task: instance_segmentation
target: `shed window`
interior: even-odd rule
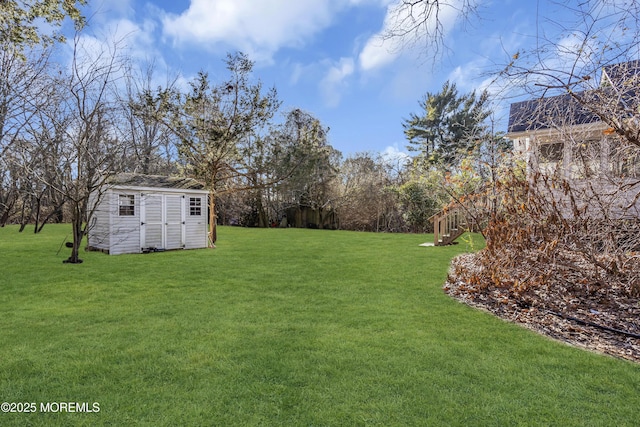
[[[135,216],[135,195],[128,195],[120,194],[119,197],[119,216]]]
[[[198,197],[190,197],[189,202],[190,212],[190,216],[201,216],[202,214],[202,199]]]

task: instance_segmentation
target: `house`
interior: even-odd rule
[[[611,122],[615,121],[628,129],[636,128],[640,111],[640,60],[603,67],[601,77],[591,89],[520,102],[511,104],[508,125],[507,137],[513,141],[514,151],[526,159],[529,167],[543,173],[558,172],[563,178],[574,179],[601,177],[605,175],[631,178],[640,176],[640,167],[637,156],[637,147],[629,147],[622,143],[611,126]],[[605,123],[600,117],[608,117],[609,123]]]
[[[592,85],[584,90],[559,95],[527,100],[511,104],[506,137],[512,140],[515,154],[526,163],[527,173],[532,183],[537,175],[550,179],[537,181],[538,188],[548,201],[568,218],[579,214],[590,220],[601,218],[638,221],[640,215],[640,106],[640,60],[604,66],[599,80],[583,77],[584,86]],[[434,246],[450,244],[468,228],[466,213],[459,204],[453,204],[430,218],[434,225]],[[628,132],[625,139],[621,138],[613,125]],[[637,144],[630,143],[635,136]],[[601,118],[606,116],[608,123]]]
[[[137,253],[165,250],[204,248],[208,246],[207,209],[208,191],[204,189],[202,184],[190,178],[185,178],[131,174],[118,174],[108,179],[105,186],[92,194],[89,204],[92,214],[88,229],[88,248],[112,254]]]
[[[514,152],[526,160],[529,169],[547,173],[558,173],[565,178],[577,178],[584,177],[604,171],[610,157],[608,147],[616,138],[607,138],[609,126],[581,105],[570,95],[566,94],[552,97],[525,101],[511,104],[507,137],[513,141]]]
[[[640,95],[637,90],[640,85],[640,61],[605,66],[599,81],[589,90],[530,100],[511,104],[507,136],[513,143],[515,153],[525,160],[529,174],[538,173],[571,182],[575,194],[579,195],[580,203],[596,215],[597,204],[605,204],[612,208],[608,214],[621,218],[640,218],[639,186],[640,170],[640,148],[622,139],[611,125],[615,123],[627,129],[637,128]],[[562,199],[558,190],[554,195],[557,201]],[[606,123],[601,117],[607,117]]]

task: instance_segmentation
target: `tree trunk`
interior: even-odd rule
[[[217,216],[215,210],[216,209],[215,204],[215,200],[214,191],[210,191],[209,198],[209,243],[211,247],[215,247],[215,243],[217,240],[217,228],[216,224],[217,222]]]
[[[268,220],[262,201],[262,195],[260,191],[257,191],[256,200],[258,219],[258,228],[267,228],[271,226]]]
[[[19,232],[23,232],[28,222],[28,219],[26,215],[26,201],[23,200],[22,206],[21,208],[20,225]]]
[[[39,227],[36,232],[38,233],[41,232],[46,223],[48,223],[51,219],[55,219],[55,223],[61,223],[63,219],[63,205],[56,205],[53,211],[47,215],[41,223]]]
[[[11,212],[16,203],[17,199],[14,195],[13,191],[10,190],[9,194],[6,198],[6,200],[1,204],[5,207],[0,218],[0,227],[4,227],[7,223],[11,214]]]
[[[83,262],[83,260],[79,258],[79,249],[83,236],[83,231],[82,227],[83,221],[83,215],[81,211],[78,206],[74,206],[73,216],[72,221],[72,233],[73,235],[72,250],[71,254],[67,260],[63,261],[65,263],[78,264]]]
[[[40,221],[41,213],[41,200],[43,196],[41,193],[36,199],[35,203],[34,224],[34,233],[38,233]]]

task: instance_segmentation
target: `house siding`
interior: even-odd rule
[[[514,141],[514,153],[526,162],[528,175],[533,177],[532,172],[538,172],[546,176],[559,178],[571,183],[573,202],[565,190],[560,188],[544,188],[541,183],[539,190],[544,190],[549,193],[549,199],[553,201],[567,218],[573,217],[573,204],[587,215],[595,219],[606,217],[618,220],[640,218],[640,198],[638,194],[637,180],[633,157],[613,153],[611,148],[616,146],[616,139],[606,135],[607,125],[601,122],[574,126],[570,128],[554,130],[548,129],[513,133],[506,135]],[[551,144],[562,144],[562,151],[555,160],[546,159],[541,147]],[[618,170],[621,164],[627,162],[635,169],[629,173],[622,173]]]
[[[640,218],[640,200],[637,196],[637,191],[634,187],[635,180],[617,178],[618,182],[601,180],[595,183],[585,180],[574,180],[571,187],[572,191],[569,195],[564,189],[540,186],[539,190],[547,192],[555,207],[567,218],[573,218],[575,209],[594,219],[628,220]]]

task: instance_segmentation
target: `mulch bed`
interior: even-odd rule
[[[525,293],[517,293],[507,288],[488,286],[470,285],[461,278],[456,276],[456,271],[471,271],[479,265],[476,258],[479,254],[464,254],[453,260],[448,280],[444,286],[445,292],[452,297],[468,305],[486,310],[503,319],[514,322],[549,337],[571,345],[620,358],[640,363],[640,299],[630,297],[621,289],[610,287],[603,289],[589,289],[558,281],[529,290]]]

